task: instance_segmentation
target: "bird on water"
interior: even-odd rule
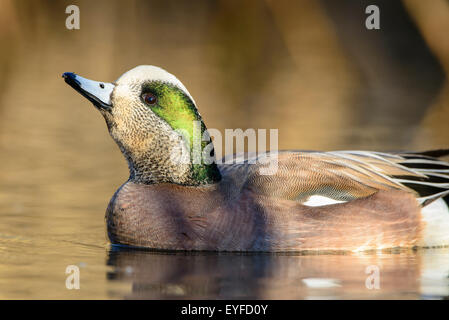
[[[447,202],[449,195],[449,163],[438,158],[449,155],[449,150],[389,153],[366,151],[335,151],[329,152],[297,151],[281,151],[267,155],[250,155],[238,157],[232,164],[213,161],[194,161],[195,130],[199,129],[204,140],[199,141],[200,151],[213,156],[213,146],[194,100],[184,85],[173,75],[158,67],[142,65],[125,72],[115,83],[91,81],[73,73],[63,73],[64,81],[89,100],[104,117],[111,137],[115,140],[128,163],[130,174],[129,179],[115,192],[106,210],[108,236],[113,244],[162,250],[189,250],[262,252],[321,251],[357,251],[396,248],[436,247],[449,245],[449,212]],[[275,159],[278,169],[268,175],[260,173]],[[179,131],[186,132],[181,139]],[[267,161],[258,161],[265,156]]]

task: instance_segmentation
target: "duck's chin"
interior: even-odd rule
[[[104,118],[109,132],[111,136],[112,137],[113,137],[111,131],[112,129],[115,125],[114,119],[111,113],[104,110],[99,110],[102,115]]]

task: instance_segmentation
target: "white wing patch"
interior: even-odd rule
[[[347,201],[342,201],[334,200],[334,199],[319,195],[312,195],[314,196],[310,196],[307,201],[302,204],[304,205],[313,207],[330,205],[339,203],[343,203]]]

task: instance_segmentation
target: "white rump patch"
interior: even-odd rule
[[[346,202],[347,201],[342,201],[334,200],[334,199],[319,195],[314,195],[310,197],[309,197],[307,201],[302,204],[304,205],[313,207],[329,205]]]
[[[449,209],[444,200],[442,199],[438,199],[426,206],[421,210],[423,220],[425,224],[423,235],[423,242],[419,245],[428,247],[441,246],[445,246],[449,245]]]

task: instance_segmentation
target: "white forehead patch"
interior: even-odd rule
[[[126,72],[117,79],[116,83],[118,85],[131,82],[156,81],[166,82],[171,84],[177,87],[182,90],[187,94],[194,104],[196,104],[193,98],[185,87],[182,83],[178,78],[172,74],[161,68],[156,66],[146,65],[140,65]]]

